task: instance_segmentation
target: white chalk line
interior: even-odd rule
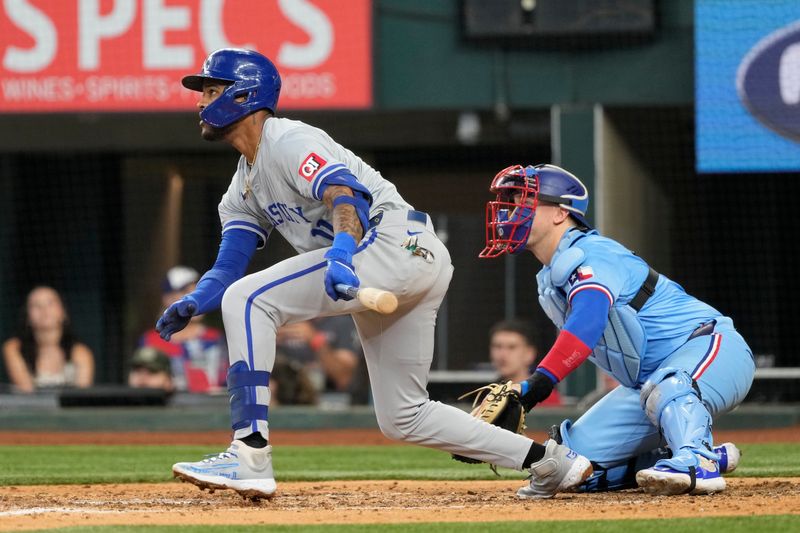
[[[133,510],[113,510],[91,509],[78,508],[58,507],[37,507],[33,508],[18,509],[7,511],[0,511],[0,517],[23,516],[42,514],[120,514],[132,511]],[[147,510],[147,512],[164,512],[161,510]]]

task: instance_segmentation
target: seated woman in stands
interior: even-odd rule
[[[34,288],[28,295],[27,300],[22,312],[21,326],[17,336],[10,338],[3,344],[2,349],[6,372],[15,388],[19,392],[30,393],[41,388],[64,387],[88,387],[93,384],[94,372],[94,358],[90,349],[76,339],[71,330],[68,316],[62,298],[54,288],[44,286]]]

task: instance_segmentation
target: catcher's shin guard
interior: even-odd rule
[[[660,429],[673,455],[672,459],[666,460],[670,466],[679,470],[688,471],[688,466],[698,466],[697,455],[715,461],[720,458],[712,451],[713,440],[711,434],[712,416],[701,400],[696,385],[687,372],[676,369],[660,369],[642,386],[641,399],[647,416],[654,425]]]

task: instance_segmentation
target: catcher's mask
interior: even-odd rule
[[[497,195],[495,200],[487,202],[486,211],[486,246],[478,256],[482,258],[497,257],[505,253],[516,254],[524,250],[529,236],[534,215],[539,199],[539,182],[535,169],[530,166],[513,165],[502,170],[494,178],[488,190]]]
[[[486,215],[486,246],[478,257],[496,257],[505,253],[516,254],[525,249],[537,207],[543,202],[561,207],[582,227],[592,228],[585,216],[589,202],[587,187],[575,176],[558,166],[547,164],[540,164],[535,166],[526,166],[516,165],[506,168],[496,175],[490,187],[490,191],[497,194],[496,200],[487,204]]]

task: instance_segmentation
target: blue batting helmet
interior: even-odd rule
[[[281,79],[276,67],[268,58],[257,52],[243,49],[226,48],[212,52],[205,61],[199,74],[185,76],[182,80],[183,86],[193,91],[202,91],[204,80],[220,82],[228,85],[221,95],[206,107],[200,114],[203,121],[216,128],[223,128],[258,110],[267,109],[274,114],[276,108],[281,87]],[[244,97],[244,101],[236,102],[240,97]]]
[[[570,212],[570,215],[583,225],[589,228],[593,227],[588,222],[585,216],[589,203],[589,197],[587,188],[578,178],[569,172],[557,166],[548,164],[542,164],[532,167],[539,182],[539,200],[555,204]]]

